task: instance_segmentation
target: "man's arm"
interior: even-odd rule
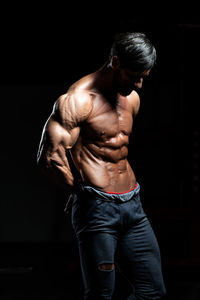
[[[134,117],[138,114],[140,106],[140,98],[137,92],[136,91],[132,91],[132,93],[127,97],[129,101],[132,111]]]
[[[67,157],[67,151],[73,147],[79,137],[81,122],[87,118],[91,110],[91,102],[87,95],[82,94],[70,95],[67,94],[60,97],[55,104],[52,113],[44,126],[42,135],[38,151],[38,155],[37,159],[38,165],[49,179],[53,181],[60,187],[67,191],[71,191],[75,183],[75,179],[71,171]]]

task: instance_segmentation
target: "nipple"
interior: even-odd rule
[[[100,133],[100,137],[101,136],[105,135],[105,131],[101,131]]]

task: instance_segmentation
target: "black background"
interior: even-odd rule
[[[14,297],[25,295],[26,299],[35,299],[39,296],[48,294],[49,299],[61,299],[69,295],[73,286],[77,287],[70,299],[78,299],[82,289],[77,245],[70,221],[63,211],[68,196],[45,180],[38,170],[36,164],[36,157],[42,129],[56,99],[67,90],[70,84],[81,77],[101,67],[107,58],[113,36],[118,31],[136,30],[145,32],[153,42],[157,50],[158,60],[156,66],[140,91],[141,103],[140,111],[135,122],[130,144],[129,158],[141,187],[141,199],[157,236],[160,245],[165,279],[168,290],[168,299],[198,299],[200,287],[199,279],[200,271],[199,164],[199,141],[200,137],[199,118],[199,86],[200,20],[194,16],[166,13],[164,6],[160,12],[144,16],[141,10],[138,15],[129,7],[93,7],[89,10],[79,6],[78,12],[76,5],[66,8],[52,5],[47,7],[31,4],[23,8],[24,12],[18,7],[7,7],[2,11],[0,73],[1,121],[1,157],[0,236],[1,255],[0,259],[1,295]]]

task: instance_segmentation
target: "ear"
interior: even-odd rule
[[[118,56],[113,56],[111,60],[111,65],[113,69],[116,69],[120,67],[120,62]]]

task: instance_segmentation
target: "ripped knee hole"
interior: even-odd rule
[[[99,270],[104,271],[112,271],[114,268],[114,264],[112,263],[104,263],[102,264],[101,264],[98,266]]]

